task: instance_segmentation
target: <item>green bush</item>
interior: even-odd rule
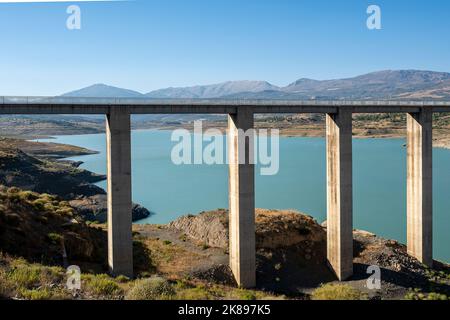
[[[57,267],[46,267],[38,265],[26,265],[19,259],[15,261],[10,270],[3,272],[0,281],[0,296],[9,297],[16,295],[25,299],[40,300],[50,299],[50,296],[64,296],[60,293],[56,294],[56,291],[61,291],[58,287],[64,279],[64,269]]]
[[[170,283],[166,280],[162,278],[158,277],[151,277],[153,278],[142,279],[137,281],[132,289],[128,293],[126,296],[126,300],[167,300],[172,299],[175,294],[175,291]]]
[[[127,277],[123,275],[120,275],[118,276],[114,279],[117,279],[115,280],[121,283],[125,283],[130,281],[130,278]]]
[[[62,216],[67,216],[72,217],[74,214],[74,210],[72,208],[68,207],[62,207],[62,205],[60,205],[61,207],[57,209],[56,209],[55,213]]]
[[[346,284],[329,283],[321,286],[313,291],[312,296],[312,300],[364,300],[365,296],[358,290]]]
[[[45,288],[41,289],[34,289],[28,290],[30,289],[24,289],[19,291],[21,298],[28,300],[49,300],[53,298],[53,294],[52,293],[49,289]]]
[[[123,293],[123,292],[119,285],[107,275],[101,274],[102,275],[89,276],[86,280],[86,285],[89,291],[95,295],[105,297],[111,298],[115,298]]]
[[[31,204],[34,209],[38,211],[45,211],[46,209],[47,201],[43,199],[35,199]]]
[[[37,267],[32,267],[21,266],[11,270],[9,274],[9,279],[14,283],[17,288],[31,289],[36,287],[40,285],[41,281],[41,268]]]
[[[9,298],[11,295],[14,289],[14,287],[10,280],[7,277],[7,276],[4,272],[0,270],[0,300],[3,299]]]
[[[8,194],[17,194],[21,192],[21,189],[20,189],[16,187],[10,187],[7,191]]]
[[[61,243],[61,242],[63,238],[63,236],[59,234],[55,233],[49,233],[48,235],[47,233],[47,238],[53,243],[57,244]]]
[[[39,196],[35,193],[30,191],[22,191],[20,194],[21,198],[27,201],[33,201],[37,199],[38,197]]]

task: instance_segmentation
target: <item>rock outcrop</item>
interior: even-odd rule
[[[202,243],[211,247],[226,248],[228,247],[228,225],[227,210],[216,210],[218,211],[203,212],[198,215],[189,215],[181,217],[170,223],[169,223],[168,227],[183,232],[186,236],[195,241]]]
[[[260,209],[256,209],[256,246],[259,248],[276,249],[280,247],[287,247],[295,245],[304,241],[317,242],[322,242],[326,240],[326,235],[323,229],[312,217],[293,211],[284,211]],[[191,239],[205,244],[212,247],[224,248],[228,248],[228,239],[229,235],[228,222],[228,210],[220,209],[216,211],[203,212],[198,215],[189,215],[181,217],[168,224],[168,227],[183,232]]]
[[[93,196],[81,198],[69,201],[69,204],[81,215],[87,220],[91,221],[95,221],[101,223],[105,223],[107,220],[107,198],[106,194],[98,194]],[[151,213],[145,208],[138,204],[133,203],[132,210],[132,221],[138,221],[149,217]]]
[[[326,223],[320,225],[311,217],[295,211],[256,209],[256,242],[257,276],[258,286],[276,292],[280,292],[297,295],[301,292],[307,292],[323,283],[335,281],[336,277],[329,269],[327,263],[326,232]],[[410,288],[420,288],[428,291],[431,285],[434,290],[446,294],[450,293],[450,285],[441,280],[435,281],[430,278],[430,273],[436,273],[450,274],[450,265],[435,261],[433,272],[407,253],[406,246],[393,240],[384,239],[366,231],[355,230],[353,235],[354,241],[354,275],[348,283],[367,293],[370,298],[403,298]],[[190,241],[224,249],[228,249],[228,212],[224,210],[218,210],[182,217],[167,225],[167,229],[185,234]],[[374,265],[379,266],[382,271],[383,285],[381,290],[367,290],[366,283],[368,277],[367,268]],[[223,266],[217,266],[209,270],[200,272],[199,278],[227,278],[227,273],[221,271]]]

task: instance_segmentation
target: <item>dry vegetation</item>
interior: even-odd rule
[[[363,293],[349,285],[343,284],[330,283],[323,285],[316,289],[312,293],[312,300],[364,300],[367,298]]]
[[[227,266],[228,256],[226,251],[227,239],[218,247],[208,245],[214,234],[209,228],[222,228],[227,238],[227,210],[205,212],[198,216],[188,216],[182,223],[169,226],[134,226],[134,268],[136,279],[131,279],[121,276],[115,278],[107,275],[106,256],[106,225],[86,224],[67,203],[54,196],[1,187],[0,192],[0,298],[36,300],[63,299],[139,299],[237,299],[242,300],[265,299],[363,299],[372,298],[359,288],[356,280],[343,285],[336,284],[325,264],[325,230],[310,217],[292,211],[256,210],[257,226],[256,232],[258,275],[258,290],[246,290],[237,288]],[[409,299],[446,299],[450,276],[449,268],[444,266],[439,270],[425,269],[405,254],[403,246],[361,232],[355,234],[355,261],[356,265],[379,264],[389,273],[395,273],[397,282],[404,275],[408,284],[414,287],[416,283],[421,285],[402,296]],[[81,290],[74,292],[66,290],[67,274],[63,265],[78,264],[82,270]],[[309,294],[301,291],[301,286],[313,288]],[[67,253],[67,262],[63,258],[63,248]],[[417,276],[426,283],[415,282]],[[177,231],[176,226],[186,228]],[[203,230],[206,236],[202,236],[199,230]],[[387,282],[388,290],[393,290]],[[192,236],[199,237],[196,241]]]

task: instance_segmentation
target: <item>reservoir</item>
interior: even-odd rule
[[[204,211],[228,207],[228,165],[174,165],[171,160],[171,152],[176,142],[171,142],[171,131],[132,131],[133,200],[149,209],[154,215],[138,223],[165,224],[185,214],[194,214]],[[366,230],[386,238],[406,243],[406,156],[405,139],[353,139],[353,180],[354,228]],[[294,209],[311,215],[320,223],[326,219],[326,173],[325,138],[280,137],[280,164],[278,174],[273,176],[260,176],[260,170],[255,170],[256,188],[256,207],[271,209]],[[450,262],[450,150],[442,149],[434,149],[433,153],[434,259]],[[99,154],[70,158],[84,163],[81,167],[97,173],[106,174],[106,138],[104,134],[60,136],[45,141],[76,145],[101,152]],[[99,186],[106,188],[106,182],[101,182]]]

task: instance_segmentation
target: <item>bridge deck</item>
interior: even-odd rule
[[[131,114],[235,114],[238,108],[252,108],[253,113],[337,113],[338,109],[343,107],[351,109],[353,113],[413,113],[418,112],[423,108],[432,108],[433,112],[450,112],[450,101],[389,101],[385,100],[373,101],[317,101],[311,100],[307,101],[285,100],[249,100],[193,99],[189,100],[171,99],[162,100],[135,98],[82,98],[60,97],[0,97],[0,114],[109,114],[111,108],[121,108],[126,110]]]

